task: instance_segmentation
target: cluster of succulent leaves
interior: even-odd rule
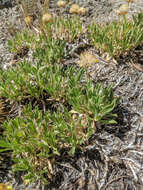
[[[138,13],[137,15],[133,15],[133,17],[131,21],[127,20],[126,17],[127,16],[124,16],[122,22],[118,21],[113,21],[113,22],[109,24],[104,24],[101,28],[101,25],[97,24],[93,24],[89,26],[89,36],[93,45],[98,49],[102,51],[107,52],[113,57],[115,57],[125,53],[130,50],[137,47],[138,45],[142,43],[143,39],[143,13]]]
[[[12,51],[16,52],[18,46],[24,44],[33,49],[35,61],[33,62],[26,61],[18,62],[16,66],[9,69],[0,71],[0,96],[8,99],[13,102],[16,102],[23,107],[21,114],[14,118],[4,122],[3,126],[5,131],[0,138],[0,152],[12,150],[12,157],[15,163],[14,170],[23,171],[27,171],[25,179],[33,181],[41,179],[40,180],[45,183],[47,179],[44,174],[48,173],[49,179],[52,174],[52,172],[48,163],[53,158],[60,155],[62,149],[66,148],[69,155],[73,155],[76,149],[84,145],[88,140],[96,131],[96,123],[111,124],[116,123],[115,119],[116,115],[111,113],[119,102],[119,99],[114,97],[112,87],[110,86],[105,89],[103,84],[95,84],[87,77],[86,81],[84,80],[86,73],[83,68],[71,67],[68,67],[64,72],[62,64],[60,62],[65,54],[65,49],[67,41],[62,39],[53,37],[50,23],[47,27],[43,28],[43,32],[38,36],[29,32],[25,32],[16,36],[13,42],[11,41],[9,44]],[[52,102],[56,102],[58,106],[53,110],[46,106]],[[72,38],[75,38],[79,31],[76,29],[72,34]],[[73,28],[69,25],[65,23],[65,27]],[[38,102],[42,102],[42,109],[39,105]],[[37,106],[32,102],[35,101]]]

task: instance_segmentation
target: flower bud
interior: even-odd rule
[[[79,8],[79,9],[78,13],[82,15],[84,15],[86,13],[86,9],[83,7]]]
[[[65,1],[60,0],[57,2],[57,6],[60,7],[65,7],[66,3]]]
[[[79,6],[77,4],[73,4],[70,9],[69,12],[72,13],[78,13],[79,11]]]
[[[43,15],[42,18],[42,23],[45,24],[52,22],[53,22],[53,20],[51,14],[47,13]]]

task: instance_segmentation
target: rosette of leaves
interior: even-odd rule
[[[96,122],[98,121],[105,124],[113,124],[117,122],[113,119],[113,118],[117,116],[116,114],[112,114],[112,112],[119,102],[119,98],[115,98],[113,94],[112,86],[105,88],[103,84],[97,84],[95,87],[91,80],[87,80],[89,81],[84,85],[81,87],[77,86],[76,84],[76,80],[73,79],[73,81],[69,80],[69,83],[68,88],[69,86],[68,93],[68,97],[67,95],[68,102],[72,105],[74,110],[82,114],[83,114],[87,115],[88,119]],[[72,89],[71,87],[72,85]]]

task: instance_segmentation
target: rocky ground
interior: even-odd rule
[[[11,170],[12,162],[7,154],[2,154],[3,158],[0,161],[0,182],[9,182],[13,184],[15,190],[21,190],[35,188],[42,190],[56,189],[63,190],[80,190],[84,189],[89,190],[143,190],[143,81],[143,74],[142,69],[139,69],[121,59],[120,64],[116,65],[110,62],[104,61],[102,57],[98,57],[99,61],[98,63],[93,65],[89,68],[89,72],[92,78],[95,83],[103,81],[105,85],[114,84],[115,95],[120,96],[121,99],[120,104],[116,111],[118,112],[118,125],[114,126],[104,126],[101,130],[99,129],[93,138],[93,145],[87,146],[85,153],[79,152],[72,158],[60,158],[54,170],[55,176],[50,185],[44,187],[34,183],[32,186],[26,186],[21,179],[22,173],[12,174]],[[8,51],[7,40],[13,35],[10,31],[8,25],[20,28],[22,25],[19,5],[14,2],[6,3],[6,1],[0,2],[0,64],[3,66],[11,64],[12,58],[12,54]],[[106,22],[117,18],[113,11],[115,9],[119,7],[125,0],[78,0],[70,2],[75,2],[87,8],[87,14],[82,19],[88,23],[92,20],[96,22]],[[143,0],[135,0],[131,7],[129,17],[133,13],[143,10]],[[59,11],[56,6],[56,1],[50,1],[50,12]],[[74,56],[68,62],[73,63],[77,62],[78,57]],[[143,54],[140,57],[140,65],[143,64]],[[79,50],[78,46],[74,50],[77,55]],[[64,14],[68,14],[65,9]],[[84,37],[81,42],[85,42]],[[95,52],[94,48],[90,49]],[[141,48],[141,53],[143,49]]]

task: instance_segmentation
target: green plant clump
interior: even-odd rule
[[[14,53],[18,46],[22,44],[22,38],[29,48],[33,48],[35,61],[34,63],[25,60],[22,62],[18,62],[16,66],[11,68],[6,71],[2,69],[0,72],[0,96],[7,99],[12,102],[17,102],[21,107],[22,112],[17,117],[5,121],[3,125],[4,129],[3,136],[0,137],[0,152],[12,150],[12,157],[15,163],[14,168],[13,166],[14,171],[28,171],[24,178],[31,181],[41,180],[43,183],[47,183],[49,178],[52,178],[52,160],[56,159],[56,156],[60,156],[63,149],[65,149],[69,155],[74,155],[76,148],[80,148],[88,143],[89,138],[96,132],[96,126],[97,122],[103,124],[112,124],[116,123],[115,118],[117,115],[112,113],[112,112],[119,102],[118,98],[114,97],[112,87],[104,88],[103,84],[94,85],[92,81],[87,76],[87,80],[83,82],[86,73],[83,68],[79,69],[75,67],[70,67],[63,73],[63,67],[60,63],[64,55],[67,39],[62,40],[57,37],[53,36],[50,30],[43,31],[39,36],[33,34],[30,40],[31,33],[24,33],[24,35],[17,35],[15,39],[17,43],[9,43]],[[49,105],[54,104],[55,102],[57,106],[56,109],[52,109]],[[74,39],[76,31],[71,34]],[[69,29],[72,27],[66,24],[65,24]],[[44,174],[49,174],[47,179]]]
[[[143,42],[143,13],[139,13],[137,16],[133,15],[133,20],[131,21],[127,21],[126,17],[124,15],[122,22],[116,21],[111,22],[113,23],[103,25],[101,28],[101,26],[97,24],[93,24],[90,26],[89,27],[89,36],[93,45],[98,49],[102,51],[103,52],[108,52],[112,57],[121,55],[132,49],[136,47]]]
[[[80,82],[84,72],[80,70],[78,72],[72,69],[68,70],[64,77],[57,66],[54,74],[52,69],[47,66],[39,68],[39,70],[34,67],[31,69],[23,70],[22,73],[15,69],[7,71],[11,75],[7,75],[7,81],[3,82],[1,88],[2,95],[9,98],[14,101],[23,101],[28,98],[30,102],[34,96],[38,102],[44,90],[49,96],[48,101],[52,100],[61,104],[60,108],[53,112],[47,111],[44,112],[36,107],[32,108],[30,104],[24,108],[22,115],[15,118],[4,123],[4,130],[5,128],[4,136],[0,140],[0,151],[12,150],[13,152],[12,156],[14,161],[15,161],[14,170],[28,171],[28,173],[24,179],[37,180],[39,179],[46,183],[46,179],[42,175],[49,171],[49,176],[51,175],[47,163],[49,159],[59,155],[62,148],[67,148],[70,155],[74,154],[76,148],[88,141],[92,134],[94,134],[96,130],[96,122],[107,124],[111,124],[116,123],[114,119],[117,115],[111,114],[112,110],[116,107],[119,99],[113,97],[113,92],[111,87],[107,88],[100,84],[95,87],[91,81],[89,81],[83,86]],[[14,84],[10,86],[10,80],[9,76],[17,77]],[[64,104],[65,102],[72,106],[69,111]],[[23,77],[26,73],[29,78]],[[35,76],[33,73],[33,68],[35,69]],[[22,65],[25,69],[26,65]],[[40,69],[42,74],[40,76]],[[77,72],[74,77],[74,73]]]

